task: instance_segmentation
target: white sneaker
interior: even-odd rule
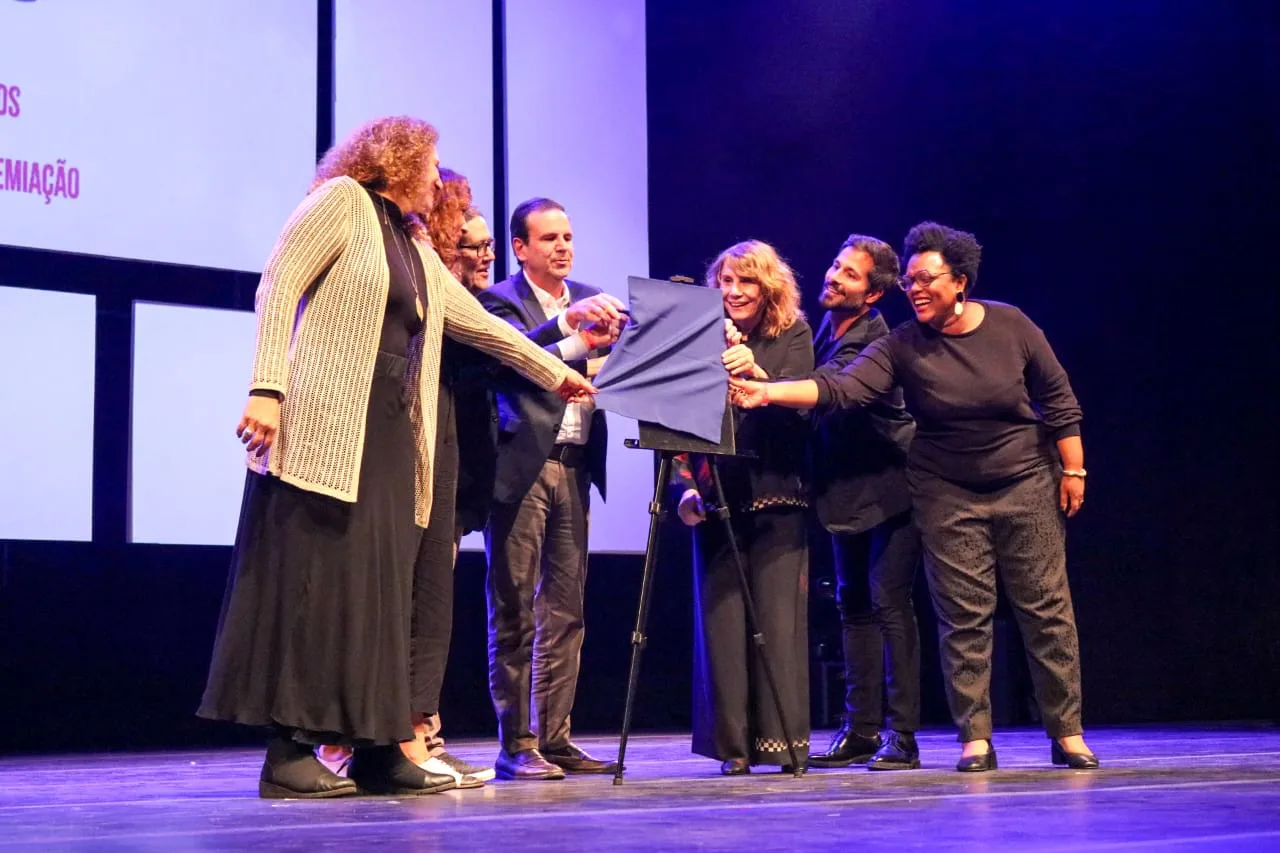
[[[439,757],[434,756],[418,764],[421,769],[430,773],[452,776],[456,780],[458,789],[476,788],[484,786],[485,781],[472,775],[459,772]]]
[[[495,778],[495,771],[493,767],[480,767],[470,764],[462,759],[447,752],[442,752],[435,757],[449,767],[456,774],[472,776],[482,781],[488,781]]]

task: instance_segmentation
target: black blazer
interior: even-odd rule
[[[501,503],[513,503],[521,500],[536,480],[543,464],[551,453],[567,406],[556,393],[542,390],[507,367],[496,373],[494,382],[498,419],[497,454],[493,499]],[[534,343],[559,356],[556,344],[562,339],[557,318],[547,319],[522,270],[476,295],[479,301],[491,313],[506,320],[522,332]],[[607,426],[604,412],[596,408],[592,415],[588,442],[585,448],[590,477],[603,498],[606,493],[606,473]],[[600,289],[579,282],[566,281],[571,301],[577,301],[600,293]],[[584,360],[569,364],[585,375],[586,364]]]
[[[815,502],[819,521],[831,533],[859,534],[911,507],[905,471],[907,451],[915,433],[915,421],[905,410],[902,390],[897,388],[864,409],[834,410],[815,416],[812,446]],[[814,339],[817,373],[840,373],[867,345],[891,331],[879,311],[874,309],[856,321],[839,339],[832,339],[834,328],[830,314],[825,315]]]

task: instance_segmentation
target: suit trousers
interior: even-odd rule
[[[992,737],[990,682],[997,572],[1013,609],[1026,649],[1036,698],[1049,737],[1059,738],[1082,733],[1080,652],[1066,569],[1064,517],[1058,506],[1059,470],[1047,464],[1014,481],[980,491],[914,470],[910,474],[913,501],[924,548],[926,575],[938,620],[941,657],[951,713],[962,742]]]
[[[489,627],[489,685],[498,723],[501,747],[510,754],[530,748],[558,749],[570,743],[570,717],[576,691],[584,631],[584,605],[589,517],[589,470],[585,467],[571,467],[550,459],[543,464],[538,478],[520,502],[494,504],[485,537],[488,565],[486,584]]]
[[[920,537],[909,511],[884,520],[872,529],[858,534],[833,534],[832,543],[837,579],[837,599],[841,616],[846,682],[846,717],[848,725],[858,734],[874,736],[882,726],[898,732],[915,733],[920,725],[920,662],[919,633],[912,601],[913,587],[921,551]]]

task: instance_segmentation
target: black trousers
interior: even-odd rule
[[[433,470],[433,501],[428,526],[421,535],[415,560],[410,643],[411,709],[432,718],[438,711],[451,640],[454,600],[455,526],[455,503],[459,456],[453,394],[443,381],[440,386]]]
[[[754,652],[737,572],[723,523],[711,518],[695,527],[695,650],[692,748],[695,753],[720,760],[746,758],[753,764],[789,764],[786,740],[758,656]],[[756,610],[799,761],[807,761],[810,737],[808,680],[807,589],[808,557],[806,515],[804,509],[785,507],[731,515]]]
[[[1048,736],[1058,738],[1081,733],[1081,682],[1078,640],[1066,569],[1064,520],[1058,505],[1059,475],[1055,468],[1048,464],[1011,483],[986,490],[976,490],[912,470],[910,478],[917,523],[923,539],[926,573],[939,625],[941,657],[950,708],[961,741],[991,738],[990,678],[997,572],[1010,600],[1026,649],[1036,697]]]
[[[833,534],[832,543],[837,579],[837,597],[841,618],[846,680],[846,720],[857,734],[874,735],[883,727],[900,732],[915,733],[920,723],[920,662],[919,633],[912,601],[913,585],[921,551],[920,537],[909,511],[887,519],[870,530],[857,534]]]
[[[510,753],[532,748],[558,749],[570,743],[570,715],[575,698],[584,628],[584,604],[589,516],[589,470],[550,460],[544,463],[537,480],[519,503],[494,505],[485,534],[488,568],[486,581],[489,627],[489,680],[502,748]]]

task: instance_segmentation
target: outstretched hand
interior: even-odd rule
[[[606,293],[600,293],[571,304],[565,311],[565,318],[570,327],[580,331],[584,325],[603,325],[619,323],[627,311],[626,306],[618,298]]]
[[[597,389],[585,378],[575,370],[569,369],[568,374],[556,389],[557,395],[567,403],[582,403],[589,402],[592,396],[597,393]]]
[[[622,321],[615,321],[598,323],[582,326],[577,333],[591,351],[608,347],[616,343],[620,335],[622,325]]]
[[[769,405],[768,383],[737,378],[730,378],[730,400],[735,406],[745,409],[753,409]]]
[[[725,318],[724,322],[725,326],[725,330],[726,346],[731,347],[744,343],[745,337],[730,318]]]

